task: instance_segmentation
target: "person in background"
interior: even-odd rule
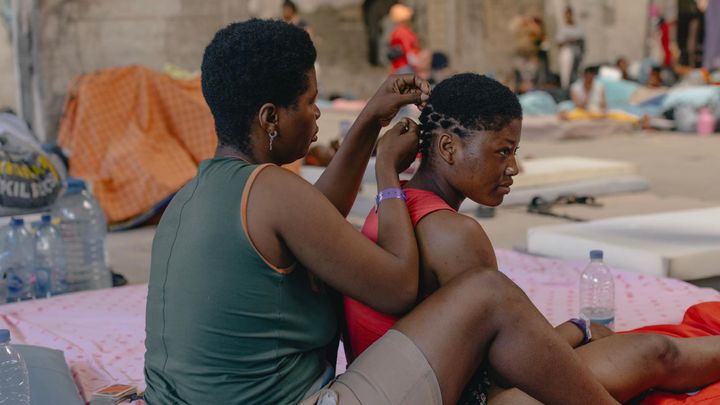
[[[562,88],[568,88],[574,77],[582,59],[584,46],[584,32],[576,23],[572,7],[566,7],[564,14],[565,23],[561,25],[556,35],[556,43],[560,46],[559,59],[561,82]]]
[[[452,70],[450,67],[450,62],[448,57],[445,53],[441,52],[433,52],[431,60],[431,72],[430,77],[428,81],[433,86],[442,81],[448,78],[452,75]]]
[[[292,0],[284,0],[282,7],[282,15],[283,21],[293,25],[306,31],[314,41],[314,34],[312,29],[305,20],[300,17],[297,6]]]
[[[662,68],[659,66],[653,66],[650,70],[646,84],[647,87],[654,88],[661,88],[665,87],[664,82],[662,78]]]
[[[421,49],[417,35],[409,26],[413,16],[413,9],[403,4],[395,4],[390,9],[389,14],[391,19],[395,26],[390,35],[389,43],[388,58],[391,62],[392,72],[396,74],[413,73],[418,62],[418,55]]]
[[[598,73],[598,68],[594,66],[584,68],[583,77],[572,84],[570,91],[571,99],[576,109],[580,109],[595,114],[604,114],[607,108],[603,86],[599,81],[595,80]]]
[[[536,86],[542,86],[549,80],[550,72],[548,53],[549,44],[546,37],[546,31],[543,19],[539,17],[531,17],[529,24],[531,31],[532,37],[537,49],[537,53],[539,64],[536,82]]]
[[[671,66],[673,62],[673,56],[672,51],[670,47],[670,32],[671,24],[664,16],[660,16],[657,23],[659,34],[659,38],[661,47],[663,54],[663,65],[667,67]]]
[[[616,66],[621,73],[622,77],[623,80],[630,81],[634,81],[634,80],[629,74],[629,65],[627,61],[624,57],[619,57],[616,62]]]
[[[608,111],[604,88],[602,84],[596,79],[599,69],[596,65],[584,68],[583,77],[574,82],[570,89],[570,96],[575,108],[569,111],[560,112],[560,118],[570,120],[583,120],[606,119],[623,122],[627,122],[636,125],[641,124],[646,120],[621,111]]]

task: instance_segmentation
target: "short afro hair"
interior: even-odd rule
[[[214,117],[217,136],[220,144],[233,147],[242,152],[251,153],[249,130],[260,107],[267,102],[283,107],[294,106],[299,98],[309,87],[308,72],[313,68],[316,57],[316,50],[307,32],[290,24],[280,21],[252,19],[244,22],[230,24],[216,33],[204,52],[201,70],[202,92]]]
[[[455,75],[441,82],[434,88],[425,108],[420,115],[421,144],[424,161],[428,156],[433,135],[437,129],[441,128],[452,132],[461,137],[469,136],[468,130],[499,131],[503,129],[516,119],[522,119],[522,109],[516,95],[509,89],[497,81],[486,76],[472,73],[464,73]]]

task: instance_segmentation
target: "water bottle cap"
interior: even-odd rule
[[[11,226],[23,226],[24,224],[24,219],[19,217],[12,217],[10,222]]]
[[[593,260],[602,260],[603,258],[603,251],[601,250],[591,250],[590,253],[590,259]]]
[[[0,329],[0,343],[6,343],[10,341],[10,331],[7,329]]]
[[[51,223],[52,219],[51,215],[47,214],[45,214],[41,216],[41,221],[43,224],[47,224]]]
[[[77,193],[87,189],[87,187],[86,183],[82,180],[75,178],[70,178],[67,182],[67,193]]]

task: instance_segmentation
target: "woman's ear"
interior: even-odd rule
[[[437,143],[437,152],[448,164],[453,165],[454,163],[454,155],[456,152],[457,142],[454,136],[446,132],[442,132],[438,138]]]
[[[279,120],[278,109],[274,104],[270,103],[265,103],[260,107],[258,115],[259,123],[260,127],[267,133],[270,133],[277,130]]]

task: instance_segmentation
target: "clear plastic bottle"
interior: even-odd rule
[[[36,298],[43,298],[53,295],[58,295],[67,292],[66,273],[65,269],[64,250],[60,232],[52,223],[51,216],[46,214],[42,216],[41,221],[37,224],[34,236],[34,265],[35,285],[34,292]]]
[[[0,329],[0,404],[25,405],[30,405],[29,377],[27,367],[20,353],[9,344],[10,340],[10,332],[6,329]]]
[[[107,288],[112,286],[112,279],[107,260],[105,241],[107,224],[105,215],[100,205],[87,190],[86,185],[82,180],[70,179],[65,193],[54,205],[52,211],[54,216],[60,219],[59,227],[64,246],[68,291],[77,291],[91,289]]]
[[[34,279],[32,270],[33,256],[33,245],[31,236],[25,227],[23,218],[12,217],[9,226],[3,229],[3,251],[0,255],[0,273],[4,273],[7,285],[7,302],[15,302],[32,298],[32,286]]]
[[[593,323],[601,324],[611,329],[614,327],[615,311],[615,293],[613,277],[611,271],[603,262],[603,250],[592,250],[590,253],[590,262],[583,272],[580,278],[580,292],[579,296],[580,304],[580,316],[586,320]]]

